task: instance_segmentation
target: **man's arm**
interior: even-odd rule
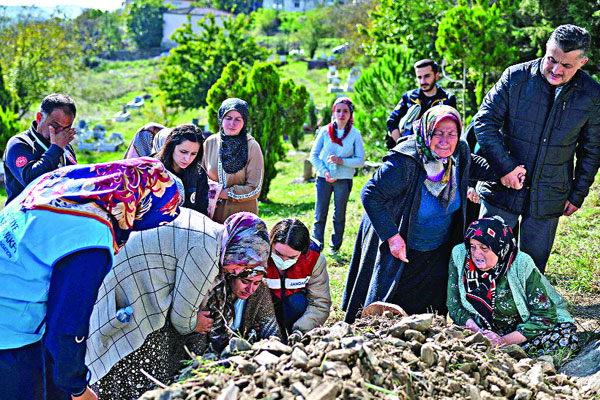
[[[406,113],[409,107],[409,99],[406,92],[388,118],[386,124],[388,130],[396,142],[401,135],[399,131],[399,123],[401,119]]]
[[[63,154],[64,150],[56,145],[52,145],[38,158],[31,152],[32,148],[28,145],[16,140],[10,142],[7,149],[5,163],[17,180],[25,187],[34,180],[45,173],[52,171],[58,168],[60,164],[60,159]]]
[[[49,290],[46,329],[44,344],[49,351],[54,361],[53,377],[56,386],[75,397],[91,398],[87,388],[87,381],[88,369],[85,364],[86,341],[89,327],[89,321],[100,285],[111,266],[111,257],[107,250],[95,248],[78,251],[59,260],[54,266]]]
[[[591,117],[587,123],[583,126],[579,135],[576,151],[576,161],[575,174],[571,192],[567,201],[575,207],[580,208],[585,198],[589,192],[589,188],[593,184],[595,176],[600,166],[600,100],[596,99],[595,111],[591,113]]]
[[[510,76],[508,68],[503,74],[501,78],[487,94],[484,99],[478,112],[473,119],[475,132],[482,154],[499,176],[503,177],[510,173],[518,167],[519,163],[513,158],[508,153],[504,148],[504,143],[502,135],[500,131],[508,115],[509,99],[509,84]]]

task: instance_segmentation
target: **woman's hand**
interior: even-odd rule
[[[478,193],[475,188],[469,187],[467,193],[467,198],[472,202],[477,204],[480,202],[480,198]]]
[[[336,181],[337,181],[337,179],[330,177],[332,176],[328,173],[330,172],[326,172],[325,174],[325,178],[327,182],[332,183]]]
[[[328,163],[334,163],[340,165],[344,164],[343,163],[343,159],[336,155],[330,155],[328,158]]]
[[[198,323],[196,329],[195,327],[195,332],[201,333],[204,334],[209,333],[212,328],[212,327],[214,320],[209,317],[210,315],[210,311],[200,311],[197,315]]]
[[[219,199],[228,199],[228,192],[226,188],[224,188],[220,191],[219,195]]]
[[[499,335],[492,331],[486,330],[484,332],[483,330],[483,335],[491,340],[493,346],[496,347],[502,347],[506,345],[508,345],[507,344],[503,337]]]
[[[75,396],[71,395],[72,400],[98,400],[98,398],[94,391],[93,391],[88,387],[87,387],[85,392],[79,396]]]
[[[389,246],[391,254],[395,257],[405,262],[408,262],[408,259],[406,257],[406,246],[405,242],[402,237],[398,234],[397,234],[387,239]]]
[[[466,326],[467,329],[475,333],[480,332],[484,333],[483,332],[483,331],[476,323],[473,319],[469,318],[466,322],[465,326]]]

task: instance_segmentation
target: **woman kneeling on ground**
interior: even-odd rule
[[[312,242],[307,227],[299,220],[295,218],[286,218],[278,222],[272,229],[270,233],[271,247],[271,256],[268,261],[267,276],[266,280],[271,292],[278,321],[284,337],[288,337],[291,342],[299,339],[305,333],[316,327],[322,326],[329,316],[331,304],[330,290],[325,257],[318,252],[316,243]]]
[[[200,335],[190,338],[186,344],[193,353],[200,355],[215,354],[217,358],[226,347],[232,337],[242,337],[251,343],[274,336],[281,338],[280,330],[275,315],[269,290],[264,284],[263,280],[266,273],[264,267],[256,267],[251,270],[245,270],[238,274],[225,274],[225,279],[214,288],[209,295],[207,306],[208,311],[200,312],[204,317],[199,316]]]
[[[454,247],[450,261],[447,304],[450,316],[456,324],[465,326],[475,332],[481,332],[492,341],[495,346],[518,344],[531,355],[553,354],[562,351],[577,351],[579,347],[572,318],[567,310],[567,304],[536,267],[531,257],[518,249],[511,228],[506,225],[500,217],[479,219],[471,224],[465,234],[465,242]]]
[[[238,213],[228,218],[223,226],[192,210],[182,208],[180,216],[172,223],[131,237],[127,245],[115,259],[114,267],[105,278],[92,313],[86,359],[92,374],[91,381],[102,399],[128,399],[137,398],[154,385],[140,369],[164,383],[176,375],[182,366],[181,361],[188,358],[183,346],[189,334],[202,331],[201,319],[208,293],[221,278],[220,273],[239,273],[246,269],[266,267],[269,251],[268,232],[265,223],[256,215],[249,213]]]

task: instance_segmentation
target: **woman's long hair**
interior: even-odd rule
[[[303,254],[309,250],[311,242],[310,235],[307,227],[298,218],[285,218],[276,223],[270,231],[270,236],[271,248],[276,243],[281,243],[287,245],[293,249],[299,251]]]
[[[174,166],[173,155],[176,146],[186,141],[189,141],[195,143],[199,143],[199,151],[195,158],[192,162],[183,172],[184,175],[195,174],[198,170],[198,166],[202,159],[203,155],[203,147],[204,139],[202,135],[202,131],[196,125],[190,124],[183,124],[175,127],[167,137],[164,144],[157,154],[157,158],[162,162],[169,171],[175,173]]]

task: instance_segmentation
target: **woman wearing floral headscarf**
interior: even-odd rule
[[[319,243],[321,251],[324,247],[324,234],[330,200],[333,192],[334,200],[333,231],[329,250],[330,254],[336,253],[342,244],[345,222],[346,207],[352,186],[352,181],[356,168],[360,168],[364,164],[365,156],[363,143],[360,131],[353,126],[353,117],[354,105],[348,97],[341,97],[334,102],[332,114],[332,122],[319,130],[311,151],[311,161],[317,172],[316,188],[317,192],[313,230],[313,236]]]
[[[249,108],[245,101],[235,98],[229,98],[222,102],[218,112],[218,119],[220,130],[218,134],[210,136],[204,143],[204,156],[202,164],[210,179],[219,185],[212,185],[209,195],[209,216],[214,211],[213,220],[222,224],[227,217],[237,212],[246,211],[258,214],[258,198],[261,192],[264,168],[263,156],[259,144],[248,132]]]
[[[88,369],[84,363],[89,318],[102,280],[114,263],[112,254],[118,252],[133,232],[152,228],[172,221],[179,213],[178,205],[180,197],[175,183],[158,160],[140,158],[92,165],[78,165],[62,168],[42,176],[32,183],[0,213],[0,346],[0,399],[69,398],[78,399],[95,399],[96,395],[87,386]]]
[[[183,347],[189,335],[204,331],[206,319],[206,299],[213,286],[221,282],[225,273],[238,274],[247,269],[265,270],[270,248],[266,224],[254,214],[245,212],[233,214],[222,225],[193,210],[182,208],[180,216],[171,224],[133,235],[125,248],[115,259],[115,265],[103,282],[90,321],[90,334],[86,358],[91,374],[91,382],[102,399],[136,399],[153,384],[139,369],[142,369],[162,383],[172,379],[182,366],[181,360],[188,359]]]
[[[446,314],[446,291],[448,272],[448,261],[452,247],[462,240],[465,222],[466,192],[471,174],[476,180],[486,180],[493,177],[484,160],[471,154],[465,141],[459,141],[462,125],[458,112],[450,106],[437,106],[428,110],[413,129],[414,134],[401,138],[395,148],[383,159],[384,163],[363,188],[361,196],[365,211],[359,230],[346,284],[342,307],[346,314],[345,320],[352,323],[359,311],[373,302],[382,301],[397,304],[410,314],[433,311]]]
[[[494,345],[501,346],[512,344],[519,344],[532,355],[551,354],[563,350],[575,352],[579,349],[575,326],[567,308],[567,304],[539,271],[530,256],[518,249],[512,231],[500,217],[478,219],[470,225],[464,236],[464,244],[459,244],[453,249],[450,264],[447,304],[450,316],[456,324],[463,325],[475,332],[481,332],[491,340]]]

